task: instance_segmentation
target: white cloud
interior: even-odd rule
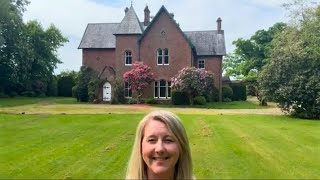
[[[279,8],[283,0],[191,0],[142,0],[133,2],[133,6],[140,20],[143,21],[143,11],[147,3],[152,15],[155,15],[162,5],[165,5],[169,12],[173,12],[176,19],[183,31],[192,30],[211,30],[216,29],[216,18],[222,17],[222,27],[225,31],[227,51],[230,52],[233,48],[232,41],[241,37],[248,38],[255,32],[260,29],[267,28],[277,22],[285,20],[283,9]],[[103,22],[120,22],[124,15],[124,10],[126,6],[130,6],[131,0],[123,0],[121,5],[117,0],[110,4],[110,0],[56,0],[52,1],[40,0],[30,0],[31,4],[27,7],[27,11],[24,15],[24,21],[35,19],[41,22],[45,28],[52,23],[60,29],[64,35],[68,37],[70,41],[63,47],[59,49],[59,57],[65,63],[58,66],[57,72],[64,70],[79,70],[82,62],[81,50],[77,49],[83,34],[88,23]]]

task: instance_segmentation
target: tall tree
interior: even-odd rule
[[[0,93],[3,92],[7,94],[14,90],[17,82],[17,75],[15,67],[16,62],[19,61],[19,54],[22,40],[21,39],[21,32],[24,26],[22,18],[22,14],[25,9],[25,7],[29,2],[25,0],[1,0],[0,3]]]
[[[270,52],[273,47],[271,42],[276,36],[280,31],[281,33],[286,26],[286,23],[276,23],[271,27],[267,30],[259,30],[249,39],[245,39],[239,38],[232,43],[236,46],[234,53],[227,55],[224,61],[224,69],[227,75],[232,76],[236,78],[244,81],[250,86],[254,89],[255,93],[260,101],[261,105],[266,105],[265,98],[259,92],[257,84],[257,79],[258,75],[266,64],[268,64],[270,56]]]
[[[313,8],[308,8],[304,10],[304,13],[300,13],[303,17],[292,16],[297,19],[292,19],[295,23],[286,28],[281,34],[274,39],[273,44],[274,47],[271,54],[271,61],[262,72],[258,80],[259,80],[262,91],[268,98],[278,102],[282,110],[299,117],[306,118],[320,119],[320,47],[320,6],[313,6]],[[300,19],[299,22],[295,20]]]

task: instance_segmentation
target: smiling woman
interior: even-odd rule
[[[192,162],[189,144],[185,129],[177,116],[170,112],[166,111],[153,111],[143,118],[137,127],[135,140],[128,166],[126,179],[194,179],[192,166]]]

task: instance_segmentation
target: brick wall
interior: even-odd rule
[[[179,70],[187,66],[191,67],[191,62],[193,59],[191,48],[179,29],[178,29],[176,24],[170,18],[168,14],[162,12],[156,21],[145,35],[140,44],[140,59],[145,64],[151,67],[155,75],[155,79],[158,80],[163,79],[167,81],[171,81],[171,78],[177,74]],[[163,49],[167,48],[169,51],[169,65],[157,65],[157,51],[159,48]],[[145,94],[144,97],[153,97],[154,93],[154,87],[152,83],[149,88],[145,90]],[[163,31],[165,33],[160,33]]]

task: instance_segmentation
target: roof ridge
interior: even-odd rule
[[[182,31],[185,32],[214,32],[219,30],[197,30],[195,31]]]
[[[91,24],[89,25],[102,24],[121,24],[119,23],[88,23],[88,25]]]

